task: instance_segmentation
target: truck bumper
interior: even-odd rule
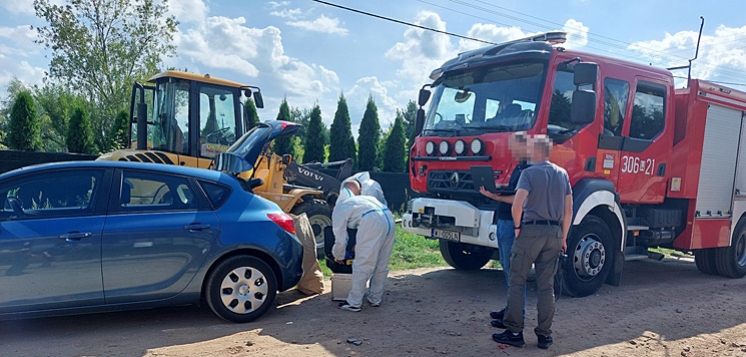
[[[496,236],[496,226],[493,222],[494,212],[479,209],[467,202],[461,201],[426,198],[414,198],[409,204],[411,208],[410,212],[402,216],[402,227],[405,231],[423,236],[427,238],[441,239],[486,247],[498,248]],[[454,232],[450,234],[446,232]]]

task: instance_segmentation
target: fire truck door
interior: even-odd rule
[[[641,203],[659,203],[663,201],[666,191],[666,166],[671,150],[673,139],[673,127],[666,127],[666,118],[674,113],[666,113],[673,107],[671,98],[668,94],[667,87],[661,84],[639,80],[636,84],[631,100],[632,104],[626,115],[629,119],[625,124],[621,154],[618,173],[619,177],[617,187],[622,202]]]

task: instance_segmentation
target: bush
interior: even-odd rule
[[[66,139],[66,145],[69,152],[91,154],[95,154],[96,149],[94,145],[91,122],[87,112],[82,106],[75,107],[68,123],[68,127]]]
[[[40,150],[42,146],[40,131],[40,121],[38,117],[33,99],[30,92],[24,90],[18,94],[11,108],[10,116],[9,131],[6,144],[12,149],[35,151]]]

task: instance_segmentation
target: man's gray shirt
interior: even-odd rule
[[[561,221],[564,215],[565,203],[565,195],[572,195],[572,190],[566,170],[550,162],[544,162],[532,166],[523,170],[517,185],[515,189],[523,189],[528,191],[528,196],[524,204],[524,221],[539,220]]]

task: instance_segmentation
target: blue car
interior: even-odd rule
[[[250,192],[251,184],[223,172],[167,165],[127,162],[91,161],[45,164],[24,168],[0,175],[0,195],[4,200],[4,208],[0,213],[0,319],[20,318],[146,308],[206,302],[215,314],[228,321],[249,322],[261,316],[271,308],[277,292],[286,290],[296,285],[301,277],[302,245],[295,235],[294,222],[277,205]]]

